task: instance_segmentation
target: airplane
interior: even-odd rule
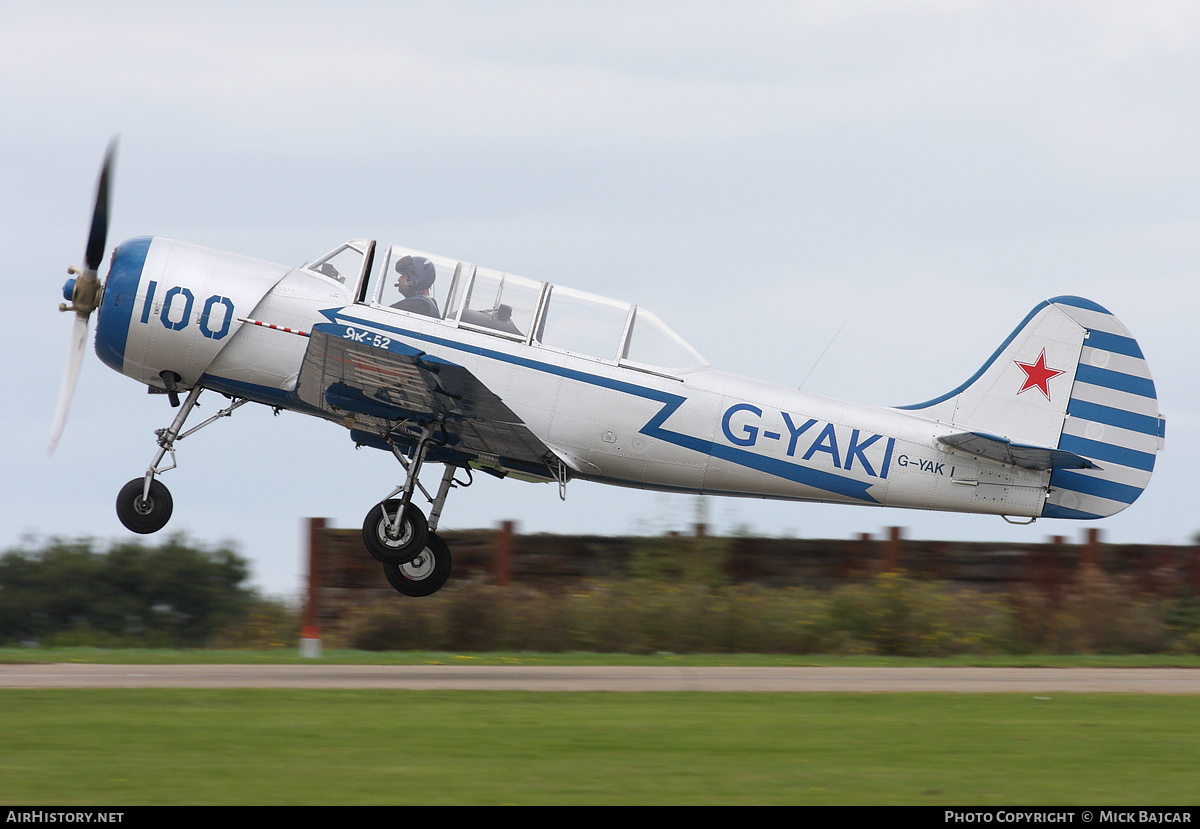
[[[71,268],[60,310],[75,312],[71,347],[49,445],[52,453],[62,433],[84,352],[90,316],[97,313],[94,349],[103,363],[167,398],[178,411],[169,425],[156,431],[158,447],[145,473],[121,487],[115,508],[122,525],[136,533],[155,533],[169,522],[174,502],[159,476],[175,467],[175,443],[250,402],[322,418],[346,427],[352,443],[390,452],[403,467],[404,480],[370,509],[363,522],[363,542],[398,593],[428,596],[446,584],[452,556],[436,530],[450,489],[470,485],[475,473],[557,485],[561,498],[573,479],[651,490],[992,514],[1018,524],[1048,518],[1097,520],[1133,504],[1146,487],[1166,434],[1153,382],[1140,346],[1116,317],[1094,301],[1063,295],[1037,304],[972,377],[947,393],[915,405],[879,407],[844,402],[718,370],[647,308],[413,249],[355,238],[297,268],[158,237],[131,238],[114,249],[104,284],[99,278],[108,229],[114,141],[103,162],[83,268]],[[205,390],[230,400],[219,413],[184,432],[186,421]],[[433,494],[419,482],[426,463],[444,465]],[[430,505],[427,516],[414,499],[418,489]]]

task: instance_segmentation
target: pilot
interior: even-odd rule
[[[395,270],[399,277],[394,286],[406,297],[390,307],[424,315],[441,318],[436,301],[428,294],[436,278],[436,269],[428,258],[405,255],[396,261]]]

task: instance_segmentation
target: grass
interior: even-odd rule
[[[1188,805],[1200,801],[1200,697],[1117,695],[782,694],[590,693],[107,689],[83,691],[0,691],[0,803],[29,805],[250,804],[663,804]]]
[[[1010,655],[927,657],[743,654],[608,654],[581,652],[547,653],[517,652],[461,653],[426,651],[396,651],[324,650],[321,659],[300,657],[297,647],[276,650],[116,649],[81,647],[43,648],[0,647],[0,664],[78,662],[104,664],[363,664],[381,665],[424,664],[631,666],[711,666],[716,665],[749,666],[830,666],[834,667],[943,666],[1040,667],[1173,667],[1200,668],[1200,654],[1093,655]]]

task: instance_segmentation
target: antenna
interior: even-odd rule
[[[803,379],[801,383],[797,388],[801,390],[809,377],[815,369],[844,328],[853,316],[853,312],[846,317],[846,318],[835,333]]]

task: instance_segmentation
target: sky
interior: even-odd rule
[[[1194,381],[1200,284],[1200,7],[1188,2],[921,1],[667,2],[73,2],[48,1],[0,10],[0,246],[8,262],[3,378],[0,551],[49,537],[130,540],[113,511],[117,490],[144,472],[173,410],[87,353],[65,434],[52,458],[46,449],[73,319],[57,311],[67,266],[81,263],[99,168],[109,138],[120,135],[108,248],[131,236],[160,235],[297,266],[351,238],[369,237],[637,303],[654,311],[719,368],[855,402],[897,405],[926,401],[962,383],[1040,300],[1067,293],[1087,297],[1114,312],[1139,340],[1155,378],[1168,435],[1149,488],[1127,511],[1099,522],[1040,521],[1022,528],[989,516],[659,494],[574,482],[561,503],[556,487],[488,478],[450,494],[442,528],[490,527],[512,518],[520,531],[643,534],[686,529],[700,516],[717,532],[840,538],[900,525],[909,537],[1034,543],[1098,526],[1110,542],[1188,544],[1200,528],[1190,470],[1200,463],[1200,394]],[[389,454],[354,447],[341,426],[251,405],[177,444],[178,468],[163,475],[176,507],[166,531],[209,545],[231,542],[251,561],[255,586],[274,595],[297,595],[304,579],[304,520],[313,515],[350,529],[404,477]],[[215,413],[215,397],[192,417]]]

